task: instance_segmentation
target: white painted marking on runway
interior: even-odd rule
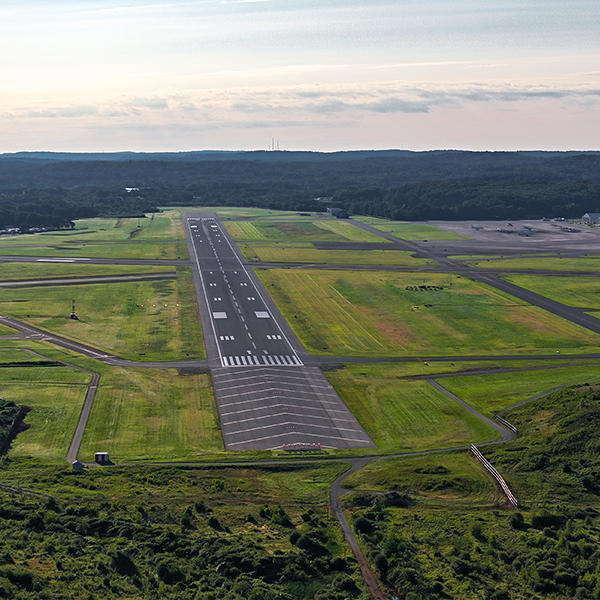
[[[225,312],[213,312],[213,319],[227,319],[227,313]]]
[[[255,311],[255,316],[260,319],[266,319],[271,318],[270,314],[266,311]]]

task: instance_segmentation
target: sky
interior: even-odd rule
[[[336,151],[357,149],[600,150],[600,2],[596,0],[28,0],[1,0],[0,7],[0,153],[22,151],[164,151],[270,149],[273,138],[282,150]]]

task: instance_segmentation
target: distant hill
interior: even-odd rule
[[[86,205],[85,215],[106,214],[138,214],[157,206],[182,205],[221,205],[260,206],[272,209],[317,211],[325,207],[314,198],[333,197],[332,203],[355,214],[370,214],[404,220],[561,216],[579,217],[586,212],[600,212],[600,152],[474,152],[455,150],[416,152],[404,150],[328,152],[249,151],[207,151],[172,153],[77,153],[23,152],[0,155],[0,203],[5,211],[4,221],[43,224],[36,214],[56,215],[59,205],[47,205],[48,197],[67,194],[69,208],[62,211],[60,217],[76,218],[83,212],[75,207]],[[138,188],[134,195],[124,188]]]

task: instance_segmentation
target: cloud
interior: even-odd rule
[[[98,98],[79,98],[64,102],[51,102],[0,106],[0,118],[21,119],[78,120],[84,119],[111,122],[129,120],[141,123],[190,123],[200,120],[222,124],[246,121],[246,115],[253,114],[252,121],[270,123],[277,120],[299,122],[313,114],[317,119],[338,118],[356,118],[358,114],[431,113],[440,107],[462,108],[474,103],[506,104],[543,102],[576,107],[587,110],[597,106],[600,101],[600,86],[587,85],[545,84],[502,84],[479,82],[457,84],[390,82],[374,82],[369,84],[346,84],[287,86],[261,86],[238,88],[199,90],[174,90],[143,94],[129,94]]]

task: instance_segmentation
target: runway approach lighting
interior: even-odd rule
[[[75,300],[72,300],[72,310],[70,315],[70,319],[74,320],[78,320],[78,318],[75,311]]]

